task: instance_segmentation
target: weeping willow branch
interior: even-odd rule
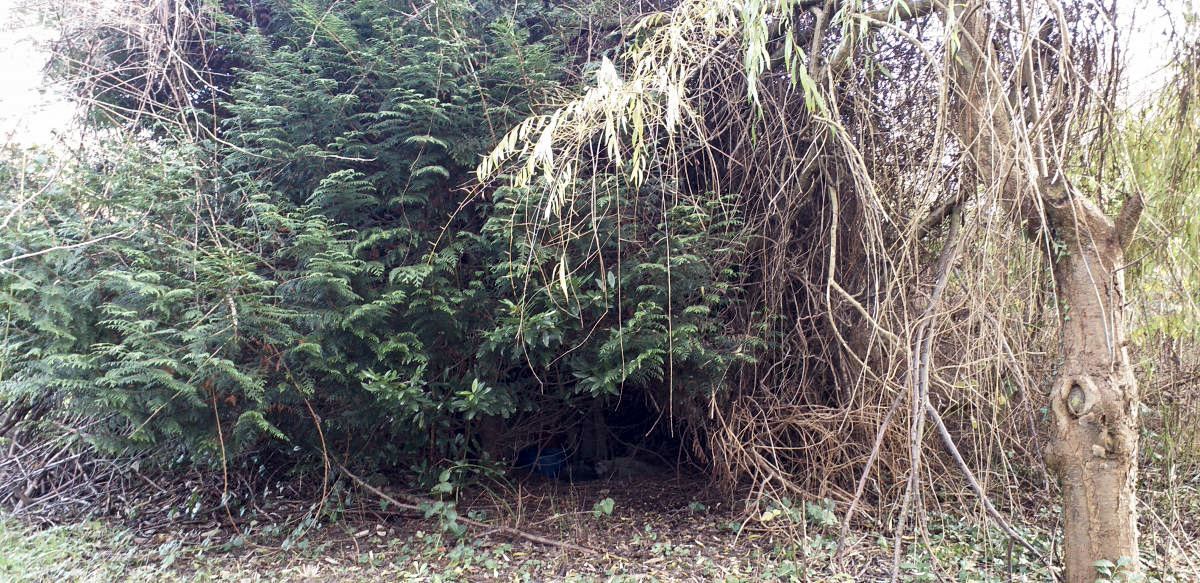
[[[737,238],[752,242],[744,252],[717,261],[740,268],[749,306],[730,310],[736,326],[770,330],[774,345],[754,355],[760,365],[730,374],[730,402],[704,407],[717,422],[709,440],[716,462],[731,484],[748,475],[763,492],[769,483],[790,491],[814,468],[822,468],[821,488],[840,488],[854,518],[872,473],[910,476],[906,487],[879,491],[879,499],[898,499],[902,489],[918,497],[923,428],[931,393],[962,403],[954,415],[995,421],[966,438],[979,448],[1019,451],[1036,467],[1039,454],[1028,429],[999,413],[1008,403],[1005,374],[1043,375],[1055,341],[1050,313],[1030,322],[1021,308],[1055,293],[1044,273],[1055,242],[1049,224],[1069,215],[1088,222],[1100,207],[1082,198],[1074,181],[1085,162],[1065,145],[1081,142],[1086,123],[1106,106],[1090,94],[1098,76],[1112,72],[1069,37],[1082,27],[1057,8],[1021,13],[1016,4],[994,2],[1003,26],[979,28],[990,7],[937,0],[859,5],[836,2],[739,3],[686,0],[669,12],[650,16],[635,28],[639,39],[622,57],[602,64],[593,87],[558,108],[514,127],[477,169],[484,183],[503,176],[538,202],[540,240],[566,254],[566,242],[588,236],[575,199],[600,196],[592,186],[597,177],[616,180],[619,201],[656,200],[660,208],[728,195],[743,226]],[[957,475],[981,498],[992,519],[999,517],[974,475],[994,469],[967,467],[954,441],[944,439],[947,456],[923,456],[943,469],[938,480]],[[971,239],[954,251],[955,215],[963,217]],[[913,394],[905,423],[895,422],[899,394]],[[1027,391],[1019,410],[1030,417],[1043,403]],[[963,277],[950,278],[947,256],[961,260]],[[1125,222],[1135,223],[1138,202],[1130,202]],[[933,410],[933,424],[943,433],[947,421]],[[1026,234],[1046,248],[1028,250]]]

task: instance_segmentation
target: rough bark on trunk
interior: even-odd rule
[[[1128,354],[1124,317],[1124,248],[1118,222],[1115,226],[1093,205],[1073,195],[1075,211],[1061,209],[1048,213],[1061,253],[1054,261],[1054,272],[1061,310],[1061,367],[1050,396],[1054,429],[1044,455],[1050,468],[1058,478],[1063,491],[1065,573],[1068,583],[1091,583],[1097,576],[1096,561],[1129,562],[1127,570],[1138,570],[1136,494],[1139,395]]]
[[[1058,128],[1027,129],[1030,118],[1038,113],[1014,98],[994,48],[995,21],[985,0],[974,0],[956,7],[960,18],[960,48],[951,70],[951,81],[959,106],[955,132],[971,154],[980,178],[997,190],[1001,202],[1027,232],[1040,230],[1051,241],[1046,250],[1053,267],[1057,298],[1060,304],[1060,371],[1049,397],[1053,415],[1053,431],[1044,455],[1063,489],[1065,579],[1069,583],[1092,583],[1099,574],[1094,565],[1100,560],[1125,563],[1124,572],[1139,572],[1137,545],[1136,484],[1139,395],[1127,350],[1123,279],[1124,253],[1143,209],[1141,198],[1131,199],[1115,221],[1050,170],[1036,142]],[[1032,95],[1045,88],[1025,86]]]

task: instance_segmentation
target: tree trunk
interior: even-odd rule
[[[1035,77],[1010,81],[996,52],[995,20],[985,0],[975,0],[959,5],[961,43],[949,72],[958,107],[955,132],[973,158],[977,172],[1022,229],[1043,235],[1032,239],[1048,247],[1060,309],[1060,371],[1049,397],[1053,418],[1053,431],[1045,453],[1049,467],[1059,480],[1063,491],[1065,580],[1069,583],[1092,583],[1100,574],[1094,566],[1101,559],[1123,565],[1124,572],[1140,572],[1137,548],[1136,485],[1139,395],[1127,351],[1123,279],[1124,253],[1140,216],[1142,200],[1131,198],[1115,222],[1068,184],[1053,179],[1055,160],[1047,159],[1048,143],[1067,143],[1065,132],[1033,122],[1038,118],[1037,104],[1022,100],[1010,87],[1015,82],[1032,96],[1047,92]]]
[[[1125,564],[1128,571],[1138,571],[1136,492],[1139,392],[1128,356],[1124,308],[1124,238],[1117,227],[1093,205],[1078,196],[1070,196],[1074,210],[1048,212],[1058,248],[1053,263],[1061,317],[1061,369],[1049,397],[1055,427],[1045,452],[1047,464],[1058,478],[1063,491],[1065,573],[1068,583],[1091,583],[1099,574],[1093,565],[1102,560]]]

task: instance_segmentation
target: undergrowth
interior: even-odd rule
[[[709,581],[742,582],[765,581],[872,582],[889,580],[892,538],[872,529],[854,529],[838,552],[839,516],[825,503],[767,505],[750,519],[723,503],[684,495],[673,503],[640,510],[636,487],[590,491],[527,491],[527,515],[496,514],[484,505],[463,512],[505,523],[520,519],[544,532],[604,550],[596,555],[583,555],[495,535],[494,531],[447,532],[435,520],[415,515],[344,518],[336,522],[316,522],[299,531],[282,526],[292,522],[274,512],[245,517],[236,531],[223,525],[177,526],[147,531],[145,523],[85,521],[39,529],[0,514],[0,579],[7,581],[326,581],[337,582],[380,581]],[[946,513],[925,516],[926,533],[907,537],[898,580],[906,582],[952,581],[982,583],[1052,581],[1059,571],[1035,554],[1011,543],[999,530],[972,517]],[[1157,557],[1155,549],[1164,543],[1156,529],[1149,529],[1144,544],[1149,572],[1146,583],[1183,583],[1200,575],[1186,566],[1200,559],[1195,548],[1189,556]],[[1020,530],[1045,555],[1054,552],[1054,537],[1049,529],[1031,527]]]

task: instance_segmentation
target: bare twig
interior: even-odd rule
[[[115,233],[76,243],[55,246],[37,251],[11,257],[0,261],[0,268],[15,262],[62,250],[66,250],[90,246],[110,239],[127,237],[129,233]]]

